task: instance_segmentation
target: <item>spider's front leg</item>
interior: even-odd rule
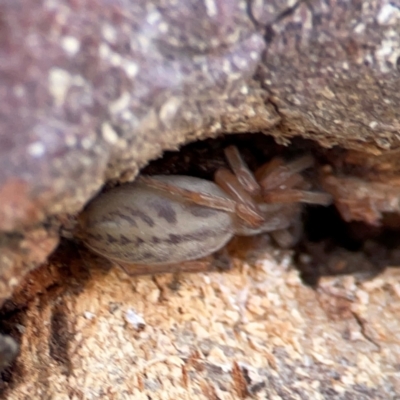
[[[227,160],[239,183],[249,194],[254,195],[259,194],[261,188],[254,175],[249,168],[242,158],[236,146],[230,146],[225,149],[225,155]]]
[[[308,190],[310,186],[299,173],[313,165],[313,159],[310,155],[306,155],[285,165],[282,159],[278,158],[274,158],[270,162],[259,168],[256,174],[263,189],[263,199],[268,203],[296,203],[298,202],[311,204],[327,206],[332,203],[332,195],[322,192],[313,192]]]
[[[285,163],[284,160],[278,157],[274,158],[270,161],[259,168],[256,173],[257,178],[262,188],[266,190],[269,190],[277,188],[284,184],[289,179],[295,175],[313,166],[314,160],[311,155],[305,155],[289,163]]]
[[[151,176],[146,176],[142,175],[137,178],[137,183],[142,183],[150,187],[167,193],[181,200],[191,202],[197,205],[212,208],[217,210],[224,211],[231,213],[235,212],[236,205],[235,201],[228,198],[211,195],[204,193],[182,188],[167,182],[165,182]]]

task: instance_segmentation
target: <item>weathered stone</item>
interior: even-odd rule
[[[58,243],[58,229],[65,217],[77,213],[107,180],[132,180],[140,168],[169,149],[177,149],[183,143],[224,133],[266,132],[284,144],[297,135],[315,140],[325,147],[339,146],[358,150],[367,161],[367,154],[382,154],[398,147],[400,124],[400,5],[397,1],[381,0],[283,2],[258,0],[164,1],[79,2],[68,0],[61,3],[42,0],[1,0],[0,9],[0,299],[6,299],[28,271],[43,263]],[[26,348],[33,349],[33,369],[41,376],[51,376],[49,371],[40,374],[42,356],[47,350],[36,330],[38,321],[53,320],[48,309],[56,308],[59,323],[68,326],[79,306],[67,298],[68,310],[64,310],[64,303],[56,307],[49,301],[44,309],[29,309],[27,326],[32,340]],[[382,398],[389,398],[399,388],[394,374],[375,383],[377,392],[366,390],[365,375],[350,379],[360,379],[364,385],[332,385],[347,398],[358,398],[361,390],[373,399],[388,389]],[[64,352],[53,357],[61,362],[70,349],[61,346]],[[318,380],[317,369],[312,375],[324,389],[328,381]],[[382,291],[376,294],[375,305],[379,305]],[[8,362],[11,347],[0,364]],[[48,384],[40,382],[38,392]],[[88,295],[90,301],[101,293]],[[319,395],[332,395],[322,389]],[[310,324],[317,326],[318,321],[311,319]],[[370,341],[362,326],[361,332]],[[349,333],[358,330],[350,326]]]

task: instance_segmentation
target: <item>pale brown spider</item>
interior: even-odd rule
[[[299,203],[326,205],[331,204],[331,196],[326,193],[309,191],[310,185],[299,173],[313,165],[313,159],[309,154],[287,164],[280,158],[275,158],[263,165],[253,174],[234,145],[225,149],[226,158],[233,172],[225,168],[219,168],[215,174],[215,183],[190,176],[172,175],[139,176],[135,182],[117,187],[101,195],[90,204],[79,219],[80,237],[89,248],[124,267],[134,265],[134,274],[143,273],[173,272],[179,270],[205,270],[204,258],[223,248],[234,235],[249,236],[265,232],[272,232],[277,241],[287,245],[292,239],[286,230],[297,220],[301,210]]]

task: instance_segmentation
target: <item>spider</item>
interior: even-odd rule
[[[88,248],[126,269],[132,269],[135,275],[168,272],[204,270],[209,268],[211,255],[221,250],[235,235],[249,236],[270,232],[279,243],[286,247],[296,238],[286,230],[299,218],[301,211],[300,203],[330,205],[331,197],[328,193],[310,191],[310,185],[300,173],[313,165],[313,158],[308,154],[288,163],[277,157],[263,165],[253,174],[235,146],[225,148],[225,155],[231,170],[222,167],[215,172],[214,182],[190,176],[170,175],[139,176],[136,181],[122,185],[100,195],[92,201],[79,217],[77,235]]]

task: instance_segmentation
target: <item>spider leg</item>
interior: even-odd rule
[[[236,146],[229,146],[224,150],[226,158],[231,168],[236,176],[238,181],[242,186],[245,190],[251,194],[257,194],[260,190],[260,186],[257,181],[254,175],[251,171],[246,163],[242,158]]]
[[[236,202],[232,199],[215,196],[190,190],[181,188],[169,183],[160,181],[150,176],[146,176],[142,175],[137,178],[137,182],[143,183],[150,187],[167,193],[175,197],[179,200],[183,200],[191,202],[195,204],[231,213],[235,213],[236,206]]]
[[[160,190],[173,196],[180,200],[191,202],[198,205],[207,207],[237,215],[251,226],[257,226],[262,223],[264,219],[258,210],[257,205],[241,186],[234,175],[224,168],[225,172],[217,171],[221,184],[221,188],[227,188],[224,190],[234,198],[232,199],[220,197],[181,188],[175,185],[161,181],[149,176],[138,176],[137,181],[155,189]],[[234,200],[239,200],[239,203]]]
[[[236,214],[250,226],[253,227],[257,227],[264,222],[264,218],[256,203],[251,196],[240,183],[237,177],[231,172],[225,168],[221,168],[215,172],[214,181],[227,193],[236,201]]]
[[[259,183],[264,190],[274,189],[279,186],[284,182],[290,177],[312,166],[314,162],[314,158],[310,155],[306,155],[286,164],[282,163],[281,159],[274,159],[270,161],[263,171],[258,174]]]
[[[263,195],[263,199],[268,203],[295,203],[297,202],[311,204],[327,206],[332,204],[332,197],[330,194],[322,192],[314,192],[297,189],[286,189],[284,190],[278,189],[276,190],[268,191]]]
[[[126,274],[130,276],[153,275],[167,273],[178,273],[183,272],[187,273],[196,272],[206,272],[218,270],[219,271],[227,271],[232,269],[232,264],[226,250],[221,250],[214,254],[198,260],[191,260],[175,263],[153,265],[139,264],[133,264],[117,261],[111,261],[120,267]]]
[[[279,167],[284,166],[285,161],[282,158],[278,157],[274,157],[273,159],[268,162],[265,163],[258,168],[255,172],[255,176],[258,182],[260,182],[273,171]]]
[[[287,164],[283,164],[283,159],[276,158],[272,160],[267,164],[261,167],[258,172],[260,183],[264,190],[262,197],[268,203],[294,203],[298,202],[310,204],[316,204],[326,206],[332,204],[332,196],[327,193],[309,191],[310,186],[299,173],[303,170],[309,168],[313,163],[313,158],[309,155],[307,155]]]
[[[277,189],[283,190],[288,189],[294,189],[294,188],[306,190],[310,188],[311,186],[309,183],[304,180],[303,176],[297,173],[288,177],[285,181],[281,183]]]

